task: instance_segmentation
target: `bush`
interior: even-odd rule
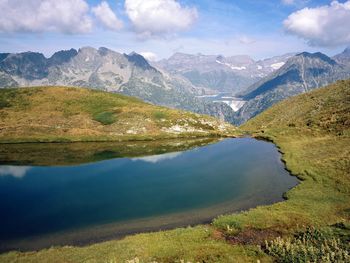
[[[102,113],[95,114],[93,117],[93,119],[103,124],[104,125],[108,125],[113,124],[116,120],[116,116],[115,118],[114,112],[100,112]]]
[[[155,111],[153,114],[154,118],[157,120],[165,119],[167,118],[167,114],[165,112],[159,111]]]
[[[283,239],[279,237],[276,239],[270,242],[265,241],[265,249],[266,253],[277,258],[279,262],[301,263],[302,262],[350,262],[349,246],[346,242],[342,242],[334,235],[311,228],[306,231],[307,232],[300,233],[291,238]]]

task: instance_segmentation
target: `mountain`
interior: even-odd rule
[[[0,124],[1,130],[0,143],[25,142],[56,142],[79,141],[107,141],[146,140],[160,138],[223,136],[230,135],[235,131],[234,127],[213,117],[152,105],[132,97],[101,91],[69,87],[34,87],[36,88],[0,89]]]
[[[153,64],[158,68],[161,68],[174,74],[180,75],[188,79],[193,85],[206,88],[213,91],[211,93],[225,92],[234,95],[245,91],[245,89],[257,81],[266,76],[280,67],[285,63],[287,59],[294,54],[288,54],[259,61],[255,61],[247,55],[225,57],[221,55],[205,55],[201,54],[193,55],[181,53],[176,53],[168,59],[164,59]]]
[[[180,76],[174,76],[164,71],[161,71],[150,65],[141,55],[134,53],[128,55],[119,53],[103,47],[98,49],[89,47],[85,47],[78,50],[73,49],[64,51],[57,52],[49,58],[45,58],[43,54],[31,52],[20,53],[16,54],[0,54],[0,87],[31,86],[77,86],[103,90],[111,92],[116,92],[134,96],[155,104],[206,114],[222,118],[229,121],[232,120],[233,112],[229,106],[223,103],[216,103],[206,102],[196,98],[196,95],[203,93],[203,89],[194,86],[187,80]]]
[[[267,77],[258,82],[247,89],[246,93],[241,94],[242,98],[246,102],[236,113],[234,121],[235,124],[241,124],[278,102],[284,99],[298,94],[307,92],[310,90],[322,87],[338,80],[350,78],[350,70],[345,66],[336,62],[336,61],[323,54],[318,52],[313,54],[305,52],[292,57],[279,69]]]
[[[338,63],[350,66],[350,47],[347,47],[343,52],[334,56],[333,59],[337,61]]]
[[[294,135],[296,134],[303,135],[316,134],[320,136],[327,134],[339,137],[333,140],[349,139],[350,131],[350,80],[340,80],[335,83],[319,89],[287,99],[273,106],[264,112],[252,119],[242,126],[242,128],[249,131],[269,133],[269,132]]]
[[[42,53],[29,52],[17,54],[9,54],[0,61],[0,71],[8,74],[12,76],[16,76],[30,80],[38,79],[46,77],[48,75],[47,60]]]

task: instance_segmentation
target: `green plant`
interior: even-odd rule
[[[279,262],[289,262],[293,263],[304,262],[350,262],[350,256],[349,252],[350,246],[346,242],[342,242],[338,237],[331,233],[312,228],[308,228],[305,232],[299,233],[292,238],[283,239],[279,237],[272,241],[265,241],[265,245],[264,249],[266,253],[277,258]]]
[[[113,124],[116,120],[116,118],[113,112],[100,112],[102,113],[98,113],[93,116],[93,119],[103,124],[104,125],[108,125]]]
[[[167,118],[167,114],[165,112],[161,111],[156,111],[153,113],[153,117],[157,120],[165,119]]]

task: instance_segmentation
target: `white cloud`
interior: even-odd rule
[[[145,58],[150,61],[156,61],[158,58],[156,54],[152,52],[140,52],[140,56],[141,55]]]
[[[97,6],[91,9],[93,13],[96,17],[102,24],[104,26],[108,29],[116,31],[122,29],[123,25],[122,21],[118,19],[114,12],[111,9],[108,3],[104,1]]]
[[[163,35],[170,34],[188,29],[194,22],[198,16],[197,10],[194,8],[182,6],[174,0],[125,0],[125,5],[126,13],[133,25],[136,32],[137,32],[144,37],[148,37],[154,35]]]
[[[307,40],[310,45],[315,46],[337,46],[346,44],[350,44],[350,1],[343,3],[339,3],[338,1],[334,1],[329,5],[312,8],[305,8],[291,14],[284,22],[284,26],[287,32],[298,36]]]
[[[21,178],[25,176],[28,170],[32,169],[31,168],[27,166],[0,166],[0,176],[12,176],[16,178]]]
[[[89,32],[92,28],[92,21],[88,14],[89,8],[88,4],[83,0],[24,0],[0,0],[0,31],[7,32],[37,32],[52,31],[68,33],[84,33]]]

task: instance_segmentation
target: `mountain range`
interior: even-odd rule
[[[90,47],[83,47],[78,50],[74,49],[59,51],[47,59],[42,53],[28,52],[12,54],[8,53],[0,53],[0,87],[43,86],[76,86],[115,92],[137,97],[154,104],[211,115],[226,121],[239,125],[276,103],[286,98],[332,83],[337,80],[350,78],[350,47],[332,58],[318,52],[313,54],[305,52],[298,54],[291,53],[262,60],[256,61],[248,56],[237,56],[225,57],[221,55],[207,55],[199,54],[195,55],[176,53],[168,59],[164,59],[157,62],[149,62],[142,56],[136,53],[122,54],[103,47],[97,49]],[[214,97],[219,94],[226,94],[223,100],[207,99],[208,95]],[[235,105],[234,99],[238,100]]]
[[[225,57],[221,55],[207,55],[199,54],[195,55],[179,53],[176,53],[168,59],[164,59],[153,64],[157,67],[164,69],[170,73],[182,76],[186,78],[194,85],[198,87],[203,87],[211,90],[215,93],[220,92],[230,93],[235,95],[243,91],[249,86],[283,66],[288,59],[295,54],[292,53],[257,61],[248,56],[244,55]]]
[[[205,90],[194,86],[186,79],[179,76],[174,76],[164,71],[161,71],[150,65],[146,59],[137,53],[126,54],[122,54],[103,47],[98,49],[89,47],[85,47],[78,50],[74,49],[56,52],[48,59],[42,53],[28,52],[14,54],[4,53],[0,54],[0,87],[45,86],[74,86],[98,89],[111,92],[116,92],[137,97],[151,103],[169,107],[182,109],[214,116],[224,120],[231,121],[233,112],[230,107],[223,103],[211,103],[196,98],[196,95],[205,93]]]
[[[234,123],[238,125],[250,119],[271,106],[284,99],[301,93],[305,93],[311,90],[325,86],[338,80],[350,78],[350,68],[349,49],[346,49],[343,53],[336,55],[333,59],[319,52],[313,53],[304,52],[291,57],[281,68],[249,87],[244,93],[240,94],[241,98],[246,102],[235,114]]]

